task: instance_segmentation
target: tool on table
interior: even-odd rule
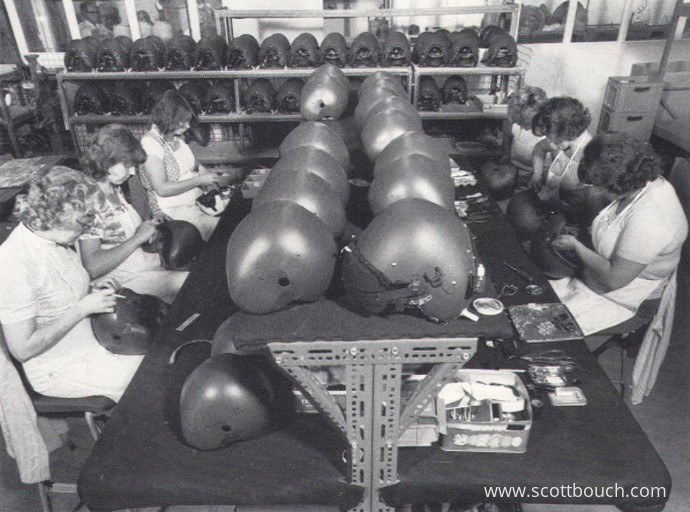
[[[533,277],[523,270],[516,267],[504,261],[503,263],[505,266],[513,271],[519,276],[531,284],[535,284],[535,281]]]
[[[571,371],[575,368],[577,364],[574,358],[568,355],[564,350],[554,349],[521,356],[520,355],[519,359],[533,363],[551,364],[560,366],[565,371]]]

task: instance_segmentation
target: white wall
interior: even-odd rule
[[[525,84],[542,87],[549,96],[571,96],[577,98],[589,109],[593,117],[592,128],[596,130],[608,78],[612,76],[630,76],[632,64],[639,63],[660,62],[665,41],[640,41],[619,44],[615,42],[558,44],[541,44],[529,45],[531,52],[530,64],[525,79]],[[690,61],[690,40],[675,41],[670,60]],[[690,94],[684,94],[685,105],[679,106],[679,112],[687,112],[690,101]]]

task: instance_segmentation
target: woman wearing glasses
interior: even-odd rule
[[[156,232],[156,220],[143,221],[131,204],[127,202],[120,188],[134,173],[137,166],[146,162],[146,155],[139,142],[129,129],[119,124],[112,124],[104,127],[91,138],[81,161],[82,171],[94,179],[106,198],[99,211],[93,227],[84,233],[79,240],[79,248],[83,264],[92,278],[103,277],[113,277],[122,285],[138,293],[156,295],[171,304],[189,273],[163,269],[158,255],[143,251],[141,246],[150,240]]]
[[[112,312],[115,304],[114,290],[117,285],[110,279],[91,282],[74,248],[74,243],[91,224],[102,195],[97,184],[82,172],[63,167],[55,167],[31,185],[28,194],[19,196],[14,210],[20,222],[0,248],[0,267],[2,271],[0,295],[6,299],[0,302],[0,321],[8,347],[15,358],[22,362],[24,370],[34,390],[44,395],[69,398],[102,395],[118,401],[144,356],[117,355],[109,352],[99,344],[94,335],[89,318],[93,314]]]

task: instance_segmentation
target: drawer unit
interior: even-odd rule
[[[656,112],[664,89],[664,82],[659,80],[652,80],[645,77],[610,77],[608,81],[607,87],[603,103],[605,107],[617,112]]]
[[[604,107],[601,113],[598,130],[600,132],[614,131],[617,132],[626,132],[638,139],[646,141],[650,138],[653,128],[656,116],[656,110],[647,113],[633,112],[620,112]]]

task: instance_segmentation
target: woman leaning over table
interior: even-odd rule
[[[668,280],[678,265],[683,244],[688,232],[686,216],[672,185],[661,176],[658,159],[647,145],[624,133],[609,133],[596,136],[586,147],[578,171],[582,182],[600,188],[611,202],[595,219],[592,225],[592,251],[571,235],[561,235],[553,243],[557,248],[575,251],[584,266],[581,277],[562,279],[550,282],[562,302],[567,305],[587,335],[616,325],[634,316],[642,301],[660,297]]]
[[[204,240],[208,240],[220,218],[204,214],[194,202],[203,192],[202,187],[220,183],[222,179],[219,174],[208,171],[201,165],[197,172],[195,156],[182,137],[189,128],[194,113],[185,98],[175,91],[167,91],[152,110],[152,126],[140,142],[147,155],[141,174],[142,182],[148,193],[149,206],[153,214],[163,213],[173,219],[191,222],[198,228]]]
[[[92,137],[81,162],[83,172],[92,177],[98,184],[105,197],[105,201],[100,209],[93,227],[83,234],[79,240],[79,248],[83,264],[92,278],[105,276],[115,278],[120,284],[138,293],[156,295],[171,304],[189,273],[163,269],[158,254],[147,253],[140,248],[156,233],[156,220],[142,220],[132,205],[127,202],[120,188],[135,172],[136,166],[146,161],[146,154],[135,136],[124,125],[112,124],[104,127]]]
[[[73,245],[93,221],[99,204],[103,199],[99,186],[82,172],[58,166],[31,185],[28,194],[17,197],[15,212],[20,222],[0,248],[0,267],[2,274],[0,281],[0,319],[8,347],[15,358],[22,362],[26,375],[34,390],[44,395],[69,398],[102,395],[118,401],[144,356],[117,355],[109,352],[99,344],[94,335],[89,318],[92,314],[112,312],[115,304],[114,290],[117,285],[111,278],[90,282],[89,274],[82,265]]]

